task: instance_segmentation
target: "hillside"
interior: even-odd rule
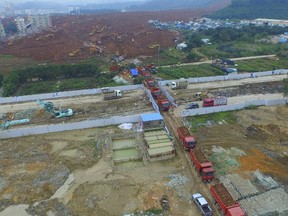
[[[288,19],[288,0],[233,0],[230,6],[218,11],[208,17],[215,19],[254,19],[259,18],[282,19]]]

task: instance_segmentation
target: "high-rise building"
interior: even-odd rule
[[[52,26],[51,16],[49,15],[37,15],[33,16],[28,16],[28,22],[32,24],[33,28],[35,28],[39,29],[39,30],[48,28]]]
[[[14,12],[13,5],[11,2],[4,2],[4,12],[5,16],[14,16]]]
[[[19,17],[19,16],[15,18],[15,20],[18,32],[21,34],[21,33],[25,33],[26,29],[25,19],[21,17]]]
[[[4,27],[2,23],[1,24],[1,19],[0,21],[0,39],[6,37],[6,35]]]

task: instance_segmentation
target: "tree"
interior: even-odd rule
[[[4,79],[4,77],[1,73],[0,75],[0,87],[2,87]]]
[[[14,22],[10,22],[10,24],[9,22],[7,26],[5,26],[5,32],[9,34],[13,33],[17,33],[17,27],[15,23]]]

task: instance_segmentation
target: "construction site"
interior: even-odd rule
[[[212,210],[212,215],[243,216],[288,216],[288,111],[287,100],[283,96],[283,79],[287,77],[288,70],[261,72],[253,78],[248,74],[239,74],[232,78],[224,76],[202,78],[157,81],[156,75],[152,71],[155,67],[146,68],[137,68],[139,76],[143,76],[144,83],[139,85],[130,85],[65,92],[60,92],[0,99],[0,216],[32,216],[36,215],[61,216],[87,215],[124,216],[168,215],[175,216],[201,216],[201,210],[192,200],[192,194],[200,193],[206,198]],[[220,5],[205,10],[136,13],[136,12],[90,16],[80,19],[75,16],[52,17],[53,28],[39,34],[8,42],[1,48],[0,53],[31,58],[39,62],[72,62],[96,55],[108,59],[116,55],[128,58],[154,56],[158,47],[174,47],[174,39],[181,37],[177,32],[156,30],[147,24],[149,19],[160,19],[164,21],[179,19],[184,21],[224,6]],[[229,111],[235,121],[230,123],[223,119],[197,124],[192,131],[195,116]],[[190,102],[198,105],[189,107]]]
[[[30,122],[19,122],[1,130],[5,133],[15,133],[17,137],[1,139],[1,215],[147,215],[152,212],[162,211],[168,215],[200,215],[199,209],[191,202],[191,194],[200,192],[206,197],[216,215],[220,214],[213,202],[213,196],[209,191],[210,186],[220,182],[228,189],[235,203],[237,202],[246,215],[286,215],[288,198],[287,189],[288,182],[287,169],[288,140],[287,119],[288,110],[286,105],[234,111],[237,123],[216,122],[201,126],[192,135],[198,143],[190,148],[201,148],[214,170],[201,172],[202,181],[193,166],[193,161],[183,144],[184,140],[178,138],[177,127],[184,126],[189,127],[189,118],[181,118],[180,113],[186,103],[197,100],[191,90],[210,92],[205,97],[217,96],[220,92],[228,96],[228,101],[246,100],[260,94],[265,85],[265,93],[261,96],[266,98],[280,93],[283,87],[280,82],[284,75],[264,77],[208,83],[188,84],[185,88],[174,89],[170,86],[166,87],[179,106],[160,113],[156,112],[146,88],[124,91],[119,98],[119,92],[115,90],[108,94],[107,89],[102,89],[102,94],[81,96],[70,98],[55,98],[48,100],[26,101],[4,104],[0,106],[2,118],[7,117],[14,119],[29,118]],[[52,133],[48,131],[38,135],[25,135],[25,129],[31,128],[35,131],[45,125],[55,125],[59,128],[65,128],[66,125],[99,119],[106,121],[115,115],[118,119],[130,115],[140,116],[131,122],[126,122],[107,126]],[[210,172],[209,183],[203,182],[205,172]],[[187,98],[177,97],[181,91]],[[217,193],[215,199],[219,199]]]

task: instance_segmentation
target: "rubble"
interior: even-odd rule
[[[279,187],[279,185],[272,177],[264,175],[258,170],[256,170],[253,174],[255,178],[256,182],[260,183],[261,187],[262,186],[267,190],[273,189]]]
[[[178,197],[183,198],[187,200],[189,200],[191,199],[191,195],[185,190],[184,185],[188,183],[190,180],[186,177],[179,174],[172,174],[167,177],[171,180],[166,184],[166,185],[175,189],[178,196]]]
[[[245,199],[241,200],[240,203],[248,215],[263,216],[279,215],[283,215],[283,216],[288,214],[288,195],[285,191],[284,188],[276,188],[278,189],[273,189],[262,194]]]
[[[253,196],[260,193],[259,192],[258,189],[248,180],[243,178],[237,174],[230,174],[220,178],[221,182],[223,182],[224,186],[230,191],[231,189],[231,193],[232,197],[236,200],[239,200]]]

